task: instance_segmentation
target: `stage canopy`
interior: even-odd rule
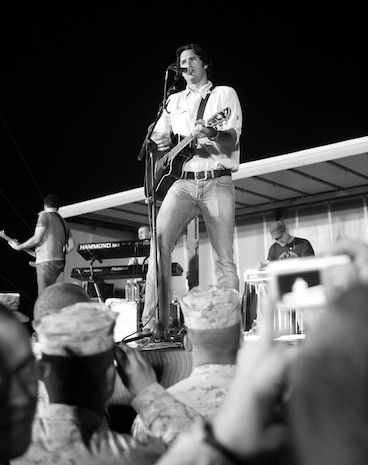
[[[236,215],[237,221],[249,215],[275,209],[310,204],[351,197],[362,197],[368,193],[368,136],[353,139],[241,164],[239,170],[233,176],[236,192]],[[94,223],[111,228],[125,230],[136,229],[139,225],[148,223],[148,209],[143,187],[133,189],[61,207],[60,212],[63,217],[79,223]]]

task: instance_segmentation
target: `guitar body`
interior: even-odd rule
[[[195,137],[190,134],[182,139],[168,152],[160,156],[154,162],[154,174],[152,182],[151,166],[148,166],[144,183],[145,194],[147,198],[151,196],[154,188],[157,200],[162,201],[172,184],[183,176],[183,169],[185,164],[193,155],[193,151],[195,143]],[[211,117],[207,122],[207,127],[213,127],[227,120],[230,115],[230,108],[226,108]],[[174,144],[181,137],[176,135],[173,139]]]
[[[169,152],[163,154],[155,161],[154,180],[154,187],[156,198],[159,202],[163,200],[168,190],[174,182],[182,177],[184,165],[192,156],[192,150],[190,147],[186,147],[179,153],[175,157],[170,159],[168,156]],[[145,181],[145,194],[147,198],[152,195],[151,168],[150,166],[147,173],[149,173]]]

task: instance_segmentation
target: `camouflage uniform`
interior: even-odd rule
[[[213,418],[227,393],[231,382],[235,374],[236,365],[207,364],[199,366],[195,368],[189,377],[168,388],[167,392],[184,405],[194,410],[203,420],[209,420]],[[171,441],[180,433],[185,429],[185,425],[181,424],[180,430],[175,422],[179,419],[174,419],[174,421],[166,425],[165,437],[160,434],[157,427],[154,435],[158,434],[162,439]],[[139,440],[145,440],[152,435],[144,425],[140,417],[138,415],[133,424],[132,431],[133,436]],[[157,412],[157,417],[168,414],[160,409]],[[192,423],[188,420],[187,427]],[[155,405],[153,399],[151,405]]]
[[[163,453],[165,448],[161,441],[153,438],[145,443],[139,443],[130,436],[111,431],[93,411],[63,404],[51,404],[42,410],[34,422],[33,429],[32,443],[24,455],[11,462],[17,465],[44,465],[57,464],[64,465],[68,464],[89,465],[97,464],[102,465],[114,464],[118,465],[141,465],[154,464]]]
[[[183,433],[173,446],[169,448],[167,452],[159,459],[156,465],[198,465],[234,465],[235,463],[211,445],[205,440],[205,432],[202,424],[197,424],[192,426],[189,430]],[[261,464],[269,463],[277,463],[275,462],[253,462]],[[244,465],[247,463],[244,459]]]
[[[139,416],[144,425],[145,430],[149,430],[154,437],[159,438],[168,445],[183,431],[188,429],[193,423],[201,419],[201,415],[191,407],[182,403],[174,398],[169,392],[158,383],[153,383],[133,399],[131,404]]]

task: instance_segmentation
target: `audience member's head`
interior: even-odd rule
[[[184,324],[187,330],[187,336],[193,351],[193,362],[195,366],[204,363],[235,363],[238,349],[239,349],[241,332],[240,330],[241,316],[241,312],[240,308],[241,298],[239,294],[236,290],[223,288],[215,286],[210,286],[204,289],[198,286],[194,288],[187,294],[181,297],[180,302],[184,318]]]
[[[40,373],[49,395],[50,403],[61,403],[88,408],[103,416],[106,401],[110,398],[113,392],[115,380],[114,353],[114,329],[116,314],[104,305],[91,302],[83,302],[62,308],[60,312],[44,316],[35,327],[38,336],[42,357],[40,361]]]
[[[80,302],[86,302],[90,301],[90,298],[86,291],[79,285],[71,283],[55,283],[55,284],[48,286],[36,299],[33,310],[34,323],[35,325],[39,322],[41,318],[50,314],[58,313],[62,308]]]
[[[38,385],[35,358],[32,351],[28,331],[18,320],[11,310],[0,304],[0,461],[6,461],[22,455],[30,444],[31,438],[31,428],[34,415],[36,410]]]
[[[324,315],[320,317],[319,324],[308,336],[291,373],[292,395],[290,401],[290,419],[297,457],[302,465],[347,464],[351,465],[367,463],[368,459],[368,339],[367,335],[368,321],[367,303],[368,299],[368,285],[357,284],[339,296]]]

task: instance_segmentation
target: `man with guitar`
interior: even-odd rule
[[[44,210],[39,213],[37,223],[33,234],[29,239],[22,243],[15,240],[10,240],[9,245],[14,249],[18,251],[26,251],[28,254],[31,249],[35,248],[35,264],[37,276],[38,296],[48,286],[55,283],[60,274],[63,272],[65,265],[65,255],[74,249],[75,245],[71,232],[65,221],[58,212],[60,204],[58,195],[50,194],[44,198]]]
[[[239,140],[242,126],[242,111],[236,91],[230,86],[214,86],[209,77],[212,62],[203,49],[197,44],[187,44],[177,50],[175,68],[186,82],[186,88],[169,96],[162,114],[155,127],[151,138],[157,144],[159,160],[164,160],[162,166],[155,169],[155,184],[151,190],[155,189],[158,199],[162,201],[157,218],[157,250],[159,275],[158,286],[158,294],[155,276],[155,250],[152,246],[146,282],[146,292],[145,305],[142,317],[143,330],[153,328],[153,320],[158,303],[164,326],[167,326],[171,291],[171,254],[179,236],[192,219],[201,214],[204,219],[211,244],[216,256],[216,285],[239,290],[239,280],[233,257],[233,239],[235,215],[235,191],[231,176],[239,168],[240,150]],[[182,142],[173,148],[174,134],[183,137]],[[190,142],[191,148],[189,154],[177,153],[177,148],[186,150]],[[167,186],[167,192],[162,192],[163,186]],[[179,169],[174,166],[179,159]]]

